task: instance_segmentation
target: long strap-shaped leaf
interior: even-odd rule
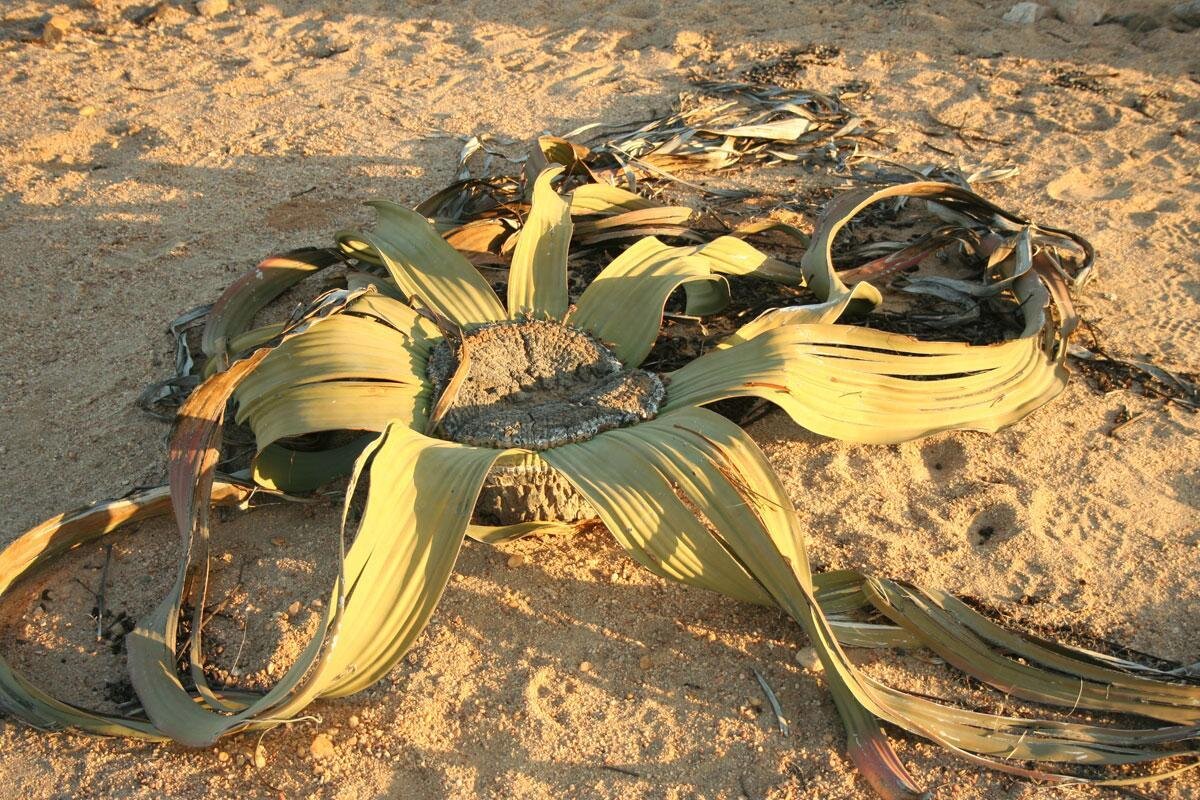
[[[876,719],[861,705],[830,647],[837,647],[813,621],[822,619],[818,608],[807,612],[802,598],[811,596],[811,574],[801,536],[780,482],[755,445],[736,425],[704,409],[691,408],[664,415],[647,424],[601,434],[589,442],[557,448],[541,454],[588,498],[616,539],[640,562],[670,577],[676,563],[696,565],[683,579],[739,597],[770,597],[805,627],[827,668],[831,689],[849,736],[851,756],[877,791],[889,798],[915,798],[921,793],[890,747]],[[704,451],[712,445],[726,448],[728,461],[720,466]],[[779,532],[773,541],[770,530]]]
[[[682,285],[688,288],[688,313],[700,315],[715,313],[726,305],[729,297],[727,279],[712,273],[707,261],[693,253],[694,249],[669,247],[652,236],[638,241],[605,267],[579,298],[577,307],[570,316],[570,323],[589,332],[610,345],[624,364],[631,367],[639,365],[649,352],[659,332],[664,306],[670,294]]]
[[[164,485],[136,491],[122,498],[105,501],[50,518],[26,532],[0,551],[0,596],[8,593],[34,572],[53,563],[68,550],[100,538],[128,533],[132,524],[172,513],[169,487]],[[157,740],[166,738],[147,718],[100,713],[57,700],[0,656],[0,709],[39,728],[55,730],[69,728],[102,735],[125,736]],[[849,572],[819,576],[821,601],[832,613],[859,610],[866,602],[861,577]],[[470,526],[467,534],[481,541],[494,542],[535,532],[544,534],[574,530],[574,526],[546,522],[499,527]],[[258,487],[222,479],[214,480],[211,501],[214,505],[246,505],[256,495],[265,496]],[[367,442],[357,442],[344,472],[350,473]],[[747,599],[767,601],[752,581],[753,590]],[[855,639],[861,643],[884,646],[893,642]],[[876,631],[899,631],[889,626],[874,625]],[[329,451],[315,454],[303,453],[299,456],[317,455],[325,461]]]
[[[238,353],[233,344],[236,339],[248,331],[255,315],[281,294],[302,280],[340,261],[340,256],[334,251],[326,249],[306,248],[271,256],[241,276],[225,290],[210,311],[202,336],[202,349],[209,358],[220,360]]]
[[[267,401],[279,391],[303,385],[338,380],[376,380],[416,386],[424,381],[425,358],[413,348],[405,335],[373,320],[343,313],[328,318],[297,336],[292,336],[272,350],[259,369],[247,376],[237,389],[240,423],[258,403]]]
[[[770,222],[758,225],[752,230],[779,229],[800,240],[807,248],[800,264],[807,286],[827,307],[832,304],[843,310],[868,310],[880,304],[883,296],[860,276],[870,269],[839,273],[833,261],[832,247],[835,237],[854,216],[872,204],[892,198],[921,198],[927,201],[931,212],[954,223],[935,238],[943,245],[957,241],[962,233],[972,238],[980,234],[980,255],[988,259],[987,268],[1001,273],[1001,278],[988,285],[971,284],[972,290],[984,289],[993,294],[1009,287],[1017,297],[1026,324],[1021,338],[1044,336],[1046,350],[1062,360],[1065,340],[1078,324],[1067,290],[1065,275],[1043,246],[1067,246],[1082,255],[1076,280],[1081,281],[1091,274],[1094,251],[1087,241],[1072,233],[1048,226],[1038,226],[959,186],[930,181],[919,181],[872,189],[861,189],[840,194],[825,208],[810,239],[790,225]],[[786,315],[770,312],[731,336],[731,343],[743,341],[765,329],[792,321]],[[906,248],[910,259],[930,253],[928,242]],[[1049,319],[1044,310],[1052,300],[1057,308],[1058,320]],[[853,273],[860,279],[848,287],[843,278]],[[815,320],[805,313],[803,322],[834,321],[828,317]],[[1016,231],[1006,240],[997,232]]]
[[[610,216],[626,212],[662,207],[656,201],[607,183],[591,183],[576,187],[569,195],[571,213],[578,215],[599,215]]]
[[[858,673],[839,647],[836,629],[825,618],[815,598],[791,504],[752,442],[735,424],[702,409],[682,409],[631,429],[607,432],[589,442],[549,451],[542,456],[575,483],[634,557],[670,576],[671,565],[698,560],[701,546],[696,545],[704,530],[783,608],[805,628],[824,662],[837,705],[850,734],[850,752],[874,786],[886,797],[908,797],[916,790],[873,722],[880,718],[933,740],[975,762],[1029,777],[1070,782],[1089,779],[1048,768],[1022,766],[1022,760],[1076,764],[1130,764],[1200,752],[1194,743],[1198,730],[1194,725],[1132,729],[1002,716],[969,711],[891,689]],[[1055,667],[1063,673],[1027,671],[1009,684],[996,651],[979,652],[964,668],[995,685],[1017,685],[1055,701],[1062,674],[1086,673],[1077,707],[1127,710],[1126,698],[1141,698],[1141,712],[1170,719],[1185,719],[1194,712],[1197,687],[1161,686],[1136,694],[1130,676],[1095,672],[1082,658],[1060,657]],[[749,594],[737,573],[723,568],[724,577],[703,570],[682,579],[742,597]],[[928,643],[943,634],[929,633],[934,614],[893,608],[892,616]],[[841,610],[848,610],[859,600],[852,576],[841,575]],[[1117,695],[1109,701],[1085,688],[1088,679],[1113,685]],[[939,649],[964,645],[966,638],[940,640]],[[870,585],[866,594],[883,608],[879,588]],[[1151,776],[1111,779],[1107,782],[1137,782]],[[621,474],[635,473],[640,482],[633,487]],[[1023,653],[1037,650],[1025,641]],[[681,522],[690,512],[693,523]]]
[[[1061,392],[1069,376],[1060,362],[1043,351],[1039,340],[1029,338],[987,347],[921,341],[908,337],[838,324],[781,324],[735,346],[712,351],[670,374],[667,410],[708,403],[733,396],[760,396],[783,408],[800,425],[824,436],[865,443],[897,443],[944,430],[961,429],[994,431],[1017,421]]]
[[[245,417],[255,434],[260,452],[280,439],[327,431],[382,431],[390,421],[400,421],[414,429],[423,428],[428,412],[428,387],[378,381],[338,380],[327,382],[306,384],[281,390],[255,405]]]
[[[391,420],[403,420],[415,429],[423,428],[428,411],[429,388],[424,375],[425,352],[435,332],[429,322],[396,301],[369,290],[305,332],[283,340],[237,388],[238,422],[247,422],[255,433],[257,449],[252,467],[255,477],[265,486],[289,492],[307,491],[350,471],[363,443],[307,453],[276,444],[282,439],[318,432],[353,430],[380,432]]]
[[[542,318],[562,319],[568,308],[567,274],[567,256],[573,229],[570,205],[554,191],[550,182],[564,171],[562,166],[547,168],[537,177],[533,191],[531,208],[520,233],[509,271],[508,294],[508,309],[510,317],[531,316]]]
[[[373,232],[341,232],[337,238],[342,250],[351,256],[368,256],[381,260],[405,296],[415,298],[460,327],[505,319],[507,315],[492,289],[477,270],[439,235],[420,214],[395,203],[377,201],[370,203],[378,213],[378,222]]]
[[[159,487],[48,520],[16,540],[0,554],[0,565],[8,581],[0,587],[4,591],[23,575],[81,543],[116,531],[123,524],[165,513],[169,499],[167,487]],[[1062,647],[1042,645],[1001,629],[943,593],[923,594],[987,641],[1018,658],[1047,665],[1057,673],[1147,689],[1145,697],[1161,694],[1172,704],[1193,706],[1199,689],[1155,682],[1147,686],[1135,676],[1103,666],[1114,660],[1097,661],[1094,654]],[[145,720],[99,714],[56,701],[0,660],[0,702],[10,712],[39,727],[74,727],[96,733],[158,738],[162,735]],[[816,575],[816,590],[823,612],[836,617],[870,607],[862,587],[868,583],[892,587],[891,592],[917,592],[888,582],[871,582],[850,571]],[[692,538],[704,535],[693,511],[690,522],[677,527],[670,521],[653,538],[638,540],[638,526],[630,526],[624,543],[660,574],[678,577],[656,567],[665,553],[686,559],[691,546],[686,536],[670,536],[670,531],[692,531]],[[689,582],[730,593],[751,600],[764,600],[761,588],[737,563],[732,571],[700,570]],[[887,625],[849,626],[835,622],[833,628],[841,642],[874,646],[912,645]],[[1162,728],[1155,732],[1093,729],[1085,740],[1115,746],[1132,735],[1141,737],[1145,743],[1179,740],[1180,728]],[[214,487],[213,502],[244,502],[251,494],[250,487],[218,481]],[[615,465],[616,472],[604,472],[604,466],[615,466],[606,460],[589,465],[598,482],[621,485],[623,462]],[[976,677],[992,683],[983,660],[966,666]],[[900,621],[907,625],[922,625],[920,614],[907,609]],[[961,711],[979,725],[994,725],[989,717]],[[1080,709],[1101,707],[1082,696],[1077,704]],[[635,476],[662,479],[662,474],[655,471]],[[624,502],[637,510],[636,493]],[[1074,726],[1065,726],[1059,734],[1071,734]],[[235,696],[242,704],[254,699]],[[668,482],[663,491],[675,491]]]
[[[170,513],[171,501],[169,487],[164,485],[134,492],[125,497],[103,502],[51,518],[24,533],[0,552],[0,594],[6,593],[24,577],[55,560],[70,549],[100,537],[115,533],[126,525]],[[36,727],[55,730],[69,727],[97,734],[153,739],[166,739],[148,719],[99,713],[57,700],[15,669],[0,656],[0,708]],[[255,491],[251,486],[218,480],[214,483],[211,499],[214,504],[245,503]]]
[[[1181,725],[1200,726],[1200,686],[1168,683],[1091,664],[1076,657],[1044,647],[1008,632],[945,592],[927,591],[893,582],[871,579],[865,585],[868,600],[897,624],[911,631],[924,644],[952,665],[1016,697],[1060,706],[1141,715]]]
[[[472,447],[430,438],[395,422],[386,431],[369,467],[371,485],[355,541],[346,558],[346,620],[330,670],[336,677],[326,694],[340,696],[354,693],[383,677],[411,646],[427,622],[441,596],[458,553],[486,474],[505,451]]]
[[[1058,394],[1066,387],[1065,344],[1077,322],[1061,269],[1055,269],[1047,252],[1033,252],[1034,226],[962,188],[934,182],[920,182],[848,193],[835,199],[820,220],[802,264],[810,287],[824,303],[773,310],[744,326],[718,348],[671,375],[668,409],[741,395],[757,395],[778,404],[799,424],[822,435],[865,443],[895,443],[954,428],[993,431],[1017,421]],[[831,323],[859,300],[870,300],[875,292],[862,282],[848,289],[833,268],[831,247],[834,236],[853,216],[868,205],[889,198],[912,196],[946,204],[975,228],[998,221],[1020,228],[1006,241],[993,234],[984,237],[989,269],[998,273],[993,283],[970,286],[991,292],[1011,290],[1019,302],[1025,325],[1019,338],[980,347],[956,342],[925,342],[901,335]],[[1081,250],[1087,270],[1092,251],[1086,242],[1059,232],[1052,235]]]
[[[185,549],[174,587],[160,605],[128,637],[130,676],[147,715],[157,730],[183,743],[201,747],[230,732],[285,721],[318,696],[353,692],[380,677],[407,650],[428,619],[447,581],[485,475],[500,452],[456,445],[428,438],[402,425],[392,424],[359,457],[346,508],[361,475],[372,475],[362,523],[314,637],[280,681],[263,696],[247,703],[242,697],[225,697],[204,683],[200,655],[199,620],[193,620],[191,676],[203,702],[185,688],[175,670],[174,649],[178,616],[188,578],[196,575],[201,599],[205,590],[208,537],[207,510],[226,402],[240,380],[268,355],[261,351],[201,386],[184,407],[171,446],[172,499]]]

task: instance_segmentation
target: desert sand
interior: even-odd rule
[[[171,371],[167,320],[214,297],[238,274],[272,251],[328,241],[335,230],[370,220],[360,201],[382,197],[410,204],[451,181],[462,137],[486,132],[509,140],[664,113],[693,76],[740,76],[751,70],[819,91],[852,91],[856,112],[892,132],[893,157],[907,163],[1017,164],[1017,176],[982,190],[1007,207],[1088,236],[1098,250],[1098,277],[1076,300],[1111,352],[1200,373],[1200,145],[1200,34],[1160,3],[1114,4],[1100,24],[1049,16],[1031,25],[1003,22],[1011,2],[880,0],[823,6],[794,0],[657,2],[239,2],[214,17],[171,2],[138,23],[148,7],[112,0],[53,5],[9,0],[0,11],[0,227],[6,300],[0,308],[0,505],[4,542],[54,512],[163,480],[166,427],[134,408],[140,388]],[[635,568],[601,529],[571,539],[536,539],[495,548],[469,543],[429,630],[388,679],[358,697],[316,703],[305,720],[203,750],[39,732],[0,718],[0,796],[15,798],[304,797],[339,798],[870,798],[842,751],[842,731],[819,674],[793,657],[806,641],[782,614],[665,583]],[[997,436],[961,432],[888,448],[823,441],[775,412],[750,428],[784,477],[806,521],[813,562],[938,585],[985,601],[1014,624],[1075,642],[1109,640],[1180,662],[1200,658],[1200,417],[1137,391],[1101,392],[1079,378],[1053,403]],[[315,602],[329,576],[337,509],[333,505],[232,516],[217,527],[216,593],[233,613],[213,623],[221,664],[262,686],[315,620]],[[75,553],[0,607],[0,646],[13,663],[65,698],[107,708],[120,701],[123,656],[95,638],[89,611],[104,552],[98,545]],[[936,798],[1106,798],[1109,790],[1031,787],[900,736],[899,753]],[[165,522],[119,537],[113,551],[108,603],[135,618],[155,601],[174,571],[176,540]],[[983,694],[916,654],[859,654],[870,673],[906,688],[954,693],[969,701]],[[777,194],[802,175],[796,167],[738,172],[730,181]],[[1142,790],[1156,799],[1197,797],[1196,774]],[[768,678],[793,726],[782,736],[752,672]],[[49,13],[70,23],[60,43],[37,42]],[[1122,412],[1142,416],[1109,435]]]

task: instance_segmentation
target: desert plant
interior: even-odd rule
[[[172,590],[127,638],[129,672],[144,714],[104,715],[59,702],[0,660],[0,703],[31,724],[207,745],[228,734],[280,724],[320,697],[351,695],[383,677],[421,634],[445,586],[465,535],[496,542],[554,525],[553,519],[491,528],[471,525],[481,487],[498,466],[556,473],[580,493],[632,558],[657,574],[747,601],[778,606],[801,626],[819,655],[855,761],[881,796],[910,797],[920,793],[889,744],[883,721],[934,741],[975,762],[1044,781],[1134,783],[1157,775],[1103,775],[1090,768],[1196,755],[1200,688],[1171,673],[1005,631],[950,595],[850,572],[812,575],[805,552],[803,521],[758,447],[736,423],[704,406],[746,394],[770,400],[815,433],[863,443],[899,442],[950,429],[996,431],[1049,401],[1066,385],[1065,347],[1076,322],[1067,285],[1091,264],[1091,248],[1070,234],[1028,223],[956,185],[917,182],[842,194],[820,220],[799,268],[771,258],[735,236],[677,247],[644,237],[611,262],[571,305],[566,270],[573,204],[639,205],[614,187],[583,189],[564,199],[552,188],[561,166],[537,176],[530,209],[512,249],[505,306],[477,270],[416,211],[380,202],[375,229],[339,235],[339,252],[314,250],[269,260],[230,289],[214,309],[203,342],[217,368],[181,407],[169,449],[170,484],[46,521],[0,553],[0,590],[68,548],[170,507],[177,519],[184,552]],[[315,637],[270,692],[258,695],[211,686],[203,670],[202,601],[193,603],[187,680],[177,670],[176,646],[184,601],[206,593],[210,505],[246,502],[255,491],[302,492],[348,473],[340,564]],[[832,238],[856,212],[888,198],[922,198],[984,261],[983,281],[967,286],[943,281],[939,290],[1008,299],[1022,322],[1020,336],[986,345],[921,340],[838,321],[879,304],[880,292],[864,279],[849,287],[832,262]],[[884,686],[856,669],[842,647],[924,647],[983,682],[1025,700],[1149,719],[1143,728],[982,713]],[[661,375],[639,367],[658,336],[665,302],[682,287],[688,315],[715,314],[729,299],[729,274],[807,286],[819,302],[768,310],[691,363]],[[325,294],[290,322],[252,330],[254,312],[305,275],[346,258],[386,268],[387,278],[359,272],[349,288]],[[250,483],[215,473],[230,400],[256,437]],[[293,437],[330,430],[355,432],[321,449],[296,450]],[[903,259],[882,259],[859,277],[885,273]],[[361,501],[361,519],[348,537],[350,512]]]

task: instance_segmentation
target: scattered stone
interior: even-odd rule
[[[66,35],[71,30],[71,23],[66,17],[59,15],[53,15],[44,24],[41,34],[41,40],[44,45],[50,46],[54,46],[62,42]]]
[[[510,556],[507,560],[507,566],[511,569],[517,568],[527,563],[527,557],[523,554],[518,553]]]
[[[360,718],[356,715],[351,715],[348,720],[348,724],[350,728],[357,728],[360,723]]]
[[[260,770],[265,768],[267,764],[267,759],[265,747],[261,744],[259,744],[255,747],[253,759],[255,767]]]
[[[335,754],[335,747],[330,737],[323,733],[314,737],[310,747],[310,752],[313,757],[319,760],[326,760],[332,758]]]
[[[592,670],[592,664],[588,661],[584,661],[579,664],[579,670],[584,673],[590,673]]]
[[[78,112],[81,117],[89,118],[95,115],[97,111],[96,107],[92,105],[86,105],[81,107]]]
[[[219,751],[217,755],[217,760],[221,763],[228,763],[231,757],[229,753],[225,751]]]
[[[1107,8],[1104,3],[1093,0],[1054,0],[1051,5],[1054,13],[1059,19],[1071,25],[1084,26],[1093,26],[1099,23],[1107,14]]]
[[[220,15],[228,11],[229,7],[229,0],[197,0],[195,5],[197,13],[206,18],[212,18]]]
[[[1007,12],[1002,17],[1003,21],[1012,24],[1032,24],[1045,16],[1046,9],[1038,3],[1032,2],[1021,2],[1016,4]]]
[[[1173,7],[1171,13],[1172,17],[1189,27],[1195,28],[1200,27],[1200,0],[1190,0],[1190,2],[1181,3]]]
[[[648,655],[643,655],[639,660],[639,667],[643,670],[650,670],[653,666],[653,662],[652,658]]]
[[[299,614],[302,607],[300,601],[294,601],[288,606],[287,611],[289,617],[294,617]]]
[[[799,664],[806,670],[812,672],[819,672],[823,670],[823,666],[818,655],[813,647],[804,647],[797,651],[795,655],[795,660]]]

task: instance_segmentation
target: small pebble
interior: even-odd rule
[[[71,23],[67,18],[59,15],[54,15],[44,24],[41,35],[42,43],[49,46],[53,46],[61,43],[71,28]]]
[[[510,556],[507,560],[507,565],[510,569],[522,566],[527,562],[527,557],[523,554],[518,553]]]
[[[267,761],[266,751],[263,745],[260,744],[255,747],[253,760],[255,767],[260,770],[266,767]]]
[[[350,728],[357,728],[360,723],[360,718],[356,715],[351,715],[348,720],[348,724]]]
[[[1172,9],[1171,13],[1174,18],[1185,25],[1192,28],[1200,27],[1200,0],[1190,0],[1190,2],[1185,2],[1175,5]]]
[[[588,661],[584,661],[579,664],[579,669],[581,672],[588,673],[592,672],[592,664]]]
[[[1104,3],[1093,0],[1055,0],[1050,4],[1056,17],[1069,24],[1086,27],[1096,25],[1106,16],[1108,9]]]
[[[818,655],[813,647],[805,647],[797,651],[795,655],[795,661],[808,671],[815,672],[819,672],[823,670],[823,666]]]
[[[1035,2],[1020,2],[1011,7],[1009,11],[1004,14],[1002,18],[1004,22],[1021,25],[1031,24],[1042,18],[1045,14],[1045,9],[1039,4]]]
[[[294,617],[299,614],[302,607],[300,601],[294,601],[287,607],[287,612],[290,617]]]
[[[322,733],[315,736],[311,743],[310,750],[313,757],[320,760],[328,759],[333,757],[335,753],[334,744],[328,735]]]
[[[229,10],[229,4],[228,0],[198,0],[195,5],[197,13],[204,17],[209,18],[218,16]]]
[[[230,753],[223,751],[219,751],[217,755],[218,761],[222,763],[226,763],[230,761]]]

